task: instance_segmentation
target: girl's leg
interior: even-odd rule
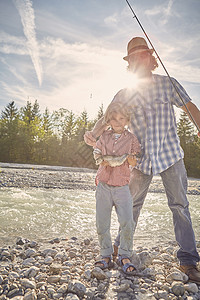
[[[112,197],[110,189],[106,184],[100,183],[99,183],[96,190],[96,225],[97,231],[100,247],[100,253],[102,257],[108,257],[112,255],[113,250],[110,232],[111,216],[112,209],[113,205]]]
[[[113,197],[117,215],[118,216],[118,220],[120,224],[120,245],[118,253],[123,257],[129,258],[132,254],[133,242],[133,234],[135,225],[133,220],[132,207],[132,197],[130,193],[129,187],[127,184],[126,186],[120,187],[115,189]]]

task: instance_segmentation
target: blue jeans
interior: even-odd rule
[[[177,256],[179,260],[181,265],[188,265],[190,264],[195,265],[200,260],[198,252],[197,253],[195,238],[190,215],[189,208],[189,203],[186,196],[187,188],[187,176],[184,164],[182,159],[170,167],[161,173],[160,173],[168,200],[168,205],[172,212],[173,216],[173,220],[175,235],[176,240],[180,247],[177,253]],[[154,175],[148,175],[144,174],[137,169],[133,169],[130,184],[130,190],[133,197],[133,218],[137,225],[138,218],[146,196],[148,191],[148,189]],[[119,236],[115,239],[115,244],[118,245],[119,243]]]
[[[133,206],[132,199],[128,185],[117,187],[108,185],[99,181],[96,191],[96,224],[99,242],[100,244],[100,253],[102,257],[107,257],[113,254],[113,250],[111,237],[110,230],[111,218],[111,214],[113,206],[115,206],[115,208],[120,226],[121,229],[120,234],[120,241],[119,254],[123,257],[131,257],[132,253],[133,241],[134,223],[133,221],[132,206]]]

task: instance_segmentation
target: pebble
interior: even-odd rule
[[[89,238],[84,239],[73,237],[74,238],[64,240],[57,238],[53,238],[48,242],[39,243],[22,238],[18,238],[14,244],[0,248],[0,300],[42,300],[55,299],[66,300],[93,299],[124,300],[128,299],[139,300],[200,300],[200,286],[194,283],[188,282],[188,276],[178,269],[178,261],[175,255],[178,248],[173,242],[158,248],[153,248],[139,247],[135,249],[132,258],[132,262],[138,267],[135,275],[129,276],[124,274],[119,266],[115,262],[112,269],[101,270],[99,267],[94,267],[94,262],[98,259],[99,251],[98,243],[95,239]],[[200,247],[200,243],[198,241],[196,246]],[[87,259],[90,252],[90,260]]]

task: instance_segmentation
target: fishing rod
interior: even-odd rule
[[[163,63],[161,59],[153,45],[150,39],[147,34],[138,18],[135,13],[133,9],[128,0],[125,0],[131,11],[133,15],[133,19],[134,17],[137,21],[139,25],[147,39],[155,53],[162,66],[168,77],[173,86],[185,108],[188,113],[188,114],[196,127],[199,133],[200,131],[200,129],[186,105],[184,101],[172,79]]]

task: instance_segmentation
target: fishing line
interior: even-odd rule
[[[139,25],[142,30],[148,41],[155,53],[162,66],[168,77],[174,88],[182,102],[188,113],[188,114],[196,127],[199,132],[200,132],[200,129],[193,117],[186,105],[178,90],[178,89],[174,83],[168,72],[161,59],[153,45],[150,39],[144,29],[141,23],[135,13],[133,9],[128,0],[125,0],[131,11],[133,15],[133,19],[134,17],[137,21]]]

